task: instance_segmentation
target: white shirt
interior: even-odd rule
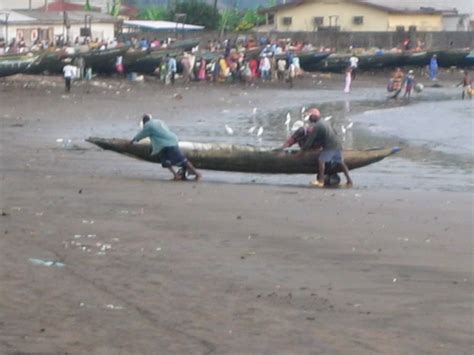
[[[357,68],[358,66],[359,59],[357,57],[353,56],[350,59],[350,64],[351,68]]]
[[[265,70],[270,70],[271,68],[271,63],[268,57],[265,57],[261,59],[260,69]]]
[[[73,66],[68,64],[63,69],[64,77],[67,78],[74,78],[76,71],[76,67]]]

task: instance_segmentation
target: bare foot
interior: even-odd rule
[[[195,179],[197,181],[201,180],[202,179],[202,175],[200,174],[196,174]]]
[[[324,187],[324,182],[318,181],[320,180],[317,180],[310,182],[310,185],[314,187],[322,187],[320,188]]]
[[[177,175],[175,176],[170,180],[173,181],[181,181],[183,180],[181,176]]]
[[[353,185],[352,181],[348,181],[346,184],[347,189],[348,188],[352,188],[353,186]]]

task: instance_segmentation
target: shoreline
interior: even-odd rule
[[[190,182],[169,183],[169,172],[154,165],[90,147],[83,139],[106,132],[130,138],[144,112],[157,112],[185,139],[193,136],[195,124],[208,124],[211,138],[218,136],[226,120],[250,117],[254,106],[264,112],[321,101],[344,100],[342,77],[334,76],[323,80],[322,90],[312,90],[312,77],[304,79],[305,88],[289,90],[262,87],[256,88],[201,86],[166,88],[146,82],[142,86],[98,78],[108,87],[93,87],[89,94],[77,85],[69,96],[64,95],[62,78],[55,77],[56,87],[7,80],[0,82],[0,98],[2,102],[0,146],[1,197],[0,280],[0,316],[3,330],[0,335],[0,352],[86,353],[91,354],[137,353],[256,353],[396,354],[400,353],[467,354],[472,347],[472,214],[472,193],[437,191],[372,190],[363,186],[352,189],[322,190],[305,187],[251,183],[244,184],[215,181]],[[384,97],[385,76],[371,81],[362,77],[348,100],[376,96],[372,88],[380,82],[380,100]],[[30,258],[63,262],[65,267],[32,265]],[[446,87],[455,83],[454,73]]]

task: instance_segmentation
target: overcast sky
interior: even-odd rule
[[[409,8],[422,6],[440,8],[446,9],[457,8],[460,12],[474,14],[474,0],[364,0],[375,4],[399,7],[407,7]]]

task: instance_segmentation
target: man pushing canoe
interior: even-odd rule
[[[143,126],[142,130],[129,142],[132,144],[148,137],[151,141],[152,149],[151,155],[158,155],[162,166],[168,168],[173,175],[174,180],[186,180],[186,169],[188,169],[192,175],[195,175],[195,179],[198,180],[202,177],[184,155],[179,148],[178,143],[178,138],[167,126],[163,121],[156,119],[152,119],[151,114],[145,114],[142,119]],[[181,168],[183,174],[178,174],[172,166],[177,166]]]
[[[346,178],[348,187],[352,187],[352,181],[350,177],[348,169],[344,161],[342,153],[342,145],[337,136],[333,128],[325,121],[321,119],[320,111],[316,108],[312,108],[307,111],[308,118],[310,125],[299,128],[285,143],[283,149],[298,143],[302,150],[320,150],[318,161],[318,170],[317,179],[310,184],[316,187],[324,187],[325,163],[332,162],[339,164]]]

